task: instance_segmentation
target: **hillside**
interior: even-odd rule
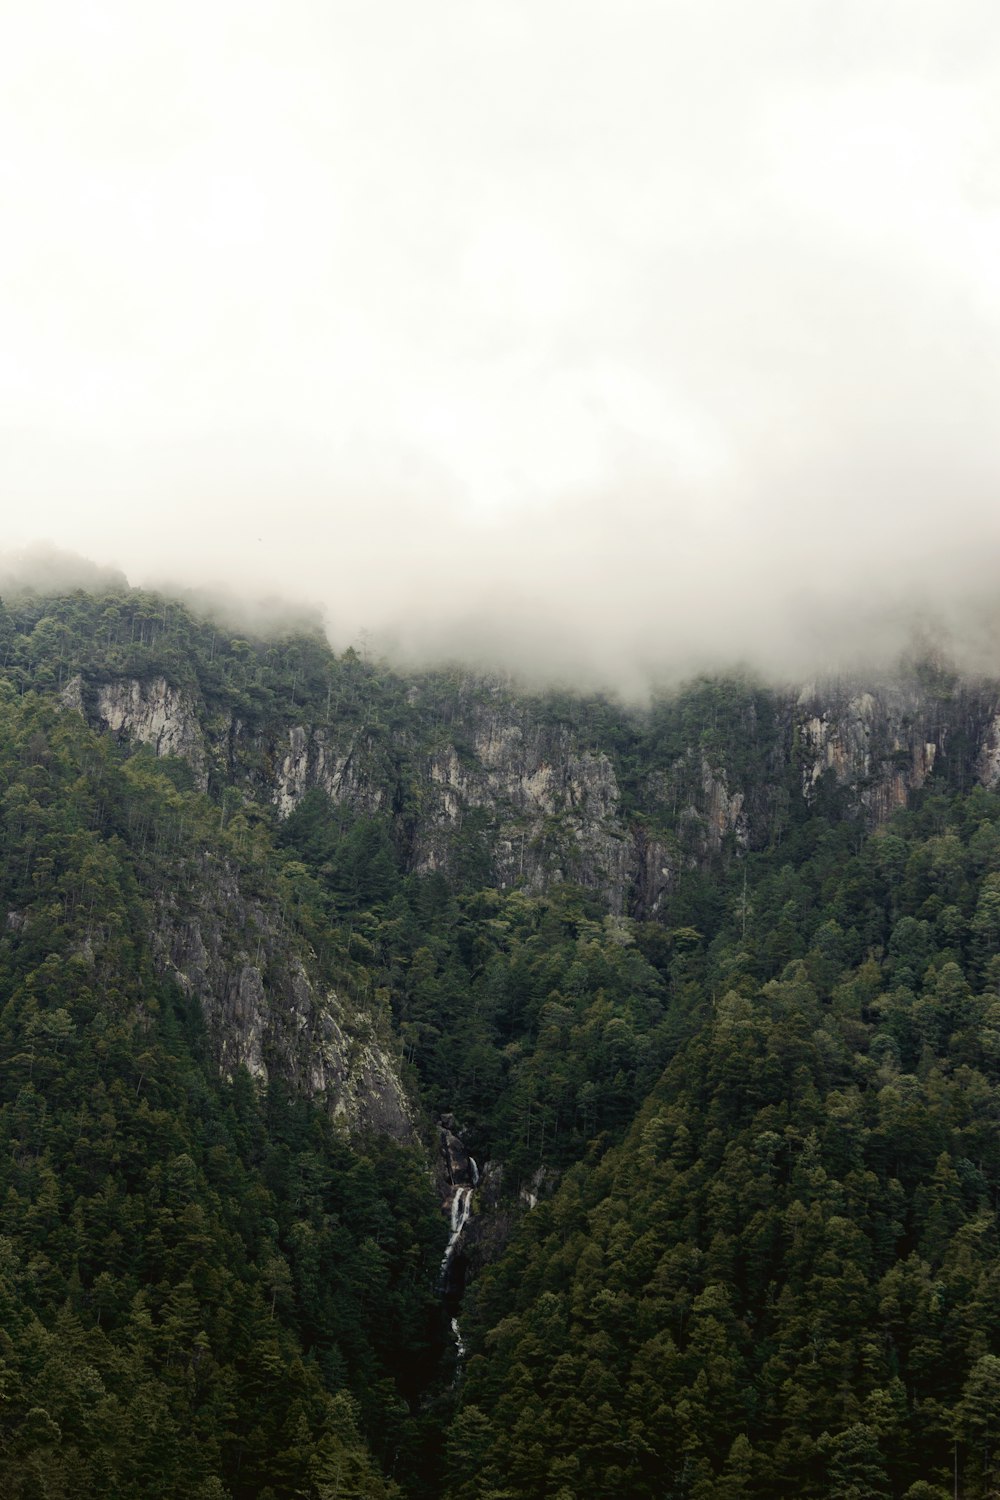
[[[525,1497],[885,1496],[932,1500],[959,1479],[965,1497],[993,1493],[1000,1379],[998,1256],[1000,997],[1000,689],[920,657],[888,677],[778,689],[743,678],[698,680],[641,708],[447,670],[405,675],[351,652],[336,656],[316,628],[240,636],[175,600],[117,588],[101,594],[9,594],[0,612],[0,773],[4,843],[0,976],[4,1219],[2,1489],[13,1495]],[[450,1224],[441,1204],[472,1209],[440,1276]]]

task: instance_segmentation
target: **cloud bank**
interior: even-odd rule
[[[47,538],[144,579],[288,596],[321,605],[338,645],[366,630],[392,652],[417,660],[444,654],[617,685],[741,660],[786,675],[899,647],[915,627],[944,632],[979,665],[1000,670],[1000,444],[1000,15],[990,0],[765,0],[751,7],[734,0],[509,0],[505,5],[292,0],[139,8],[111,0],[80,8],[45,0],[13,16],[0,74],[0,322],[0,544]]]

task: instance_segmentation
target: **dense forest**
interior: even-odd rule
[[[0,1493],[11,1496],[410,1497],[414,1500],[581,1500],[598,1497],[974,1500],[1000,1493],[1000,797],[975,770],[970,689],[938,661],[906,668],[950,734],[893,806],[830,769],[815,776],[774,692],[747,679],[694,681],[639,708],[559,691],[530,695],[452,668],[406,676],[354,649],[337,656],[309,620],[256,636],[176,600],[116,587],[101,593],[11,591],[0,609],[0,1299]],[[162,915],[177,891],[207,912],[223,888],[254,904],[260,933],[221,928],[220,965],[252,972],[268,1022],[259,1069],[230,1064],[232,1028],[256,1029],[241,996],[220,1010],[166,953]],[[318,994],[336,995],[346,1077],[376,1051],[410,1095],[413,1125],[387,1133],[346,1115],[331,1076],[309,1083],[311,1034],[286,1012],[300,969]],[[540,745],[545,774],[568,743],[565,801],[550,797],[537,819],[468,791],[484,751],[469,726],[488,709],[492,729]],[[449,1232],[436,1120],[451,1117],[480,1174],[456,1267],[461,1333],[453,1337],[439,1269]],[[144,704],[151,683],[173,714],[192,706],[181,731],[154,744],[109,703]],[[337,771],[281,771],[307,730]],[[888,737],[871,771],[905,758]]]

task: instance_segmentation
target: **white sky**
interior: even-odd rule
[[[122,566],[134,580],[169,577],[320,600],[340,640],[364,626],[411,649],[453,649],[616,676],[744,653],[795,669],[934,609],[960,630],[959,605],[993,614],[1000,560],[1000,8],[993,0],[217,0],[150,6],[123,0],[0,0],[0,545],[42,538]]]

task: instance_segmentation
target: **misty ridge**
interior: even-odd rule
[[[829,671],[882,670],[916,642],[931,642],[973,672],[997,672],[1000,461],[995,440],[1000,284],[997,278],[998,17],[987,4],[671,5],[510,6],[490,15],[433,4],[418,16],[391,0],[363,8],[285,7],[232,54],[246,17],[226,0],[193,54],[187,29],[204,18],[183,6],[114,39],[78,21],[58,33],[26,11],[22,40],[42,77],[60,77],[39,139],[19,128],[19,112],[36,108],[31,68],[0,94],[20,164],[12,222],[0,482],[6,505],[1,543],[22,549],[37,537],[120,570],[135,584],[194,595],[244,628],[271,628],[287,608],[318,612],[336,649],[357,642],[405,668],[452,660],[534,681],[607,688],[640,701],[652,684],[735,667],[792,683]],[[75,232],[96,200],[106,206],[87,236]]]
[[[637,547],[633,556],[609,534],[591,533],[588,553],[568,547],[560,558],[552,535],[533,553],[514,527],[493,527],[489,542],[478,537],[478,555],[462,556],[454,531],[449,554],[405,567],[387,548],[354,558],[355,581],[342,562],[336,591],[299,593],[279,558],[273,589],[265,593],[255,572],[214,581],[196,575],[127,577],[121,568],[42,543],[0,555],[0,597],[14,598],[29,589],[41,595],[149,588],[234,632],[269,638],[300,632],[323,635],[336,652],[352,648],[405,674],[448,666],[509,679],[526,690],[600,691],[636,707],[700,674],[749,676],[773,687],[795,687],[835,678],[884,679],[908,662],[929,658],[975,678],[1000,677],[1000,605],[990,583],[991,553],[967,561],[964,577],[955,567],[905,571],[886,563],[884,579],[873,579],[870,558],[836,576],[822,551],[810,563],[782,552],[726,562],[721,548],[720,572],[664,567]]]
[[[194,130],[164,165],[80,95],[53,129],[82,142],[89,177],[67,152],[58,213],[112,176],[119,193],[93,244],[22,213],[21,275],[0,467],[10,546],[38,536],[123,570],[133,584],[196,592],[250,629],[247,600],[274,599],[319,612],[335,648],[358,641],[404,667],[444,661],[643,696],[651,684],[737,667],[790,682],[828,671],[883,668],[916,640],[931,640],[973,672],[996,671],[1000,470],[994,439],[997,334],[995,14],[984,5],[954,8],[837,6],[839,33],[808,7],[657,7],[592,6],[580,22],[566,92],[551,88],[566,66],[564,17],[513,9],[504,22],[410,19],[399,6],[365,8],[341,27],[314,6],[252,47],[253,85],[218,91],[231,62],[220,34],[198,59],[193,89],[216,128],[214,156]],[[423,65],[389,71],[382,37],[403,27]],[[35,275],[51,242],[73,243],[77,259],[56,278]],[[263,94],[285,103],[287,132],[276,143],[257,106]],[[153,243],[131,210],[151,197],[163,214]],[[226,196],[239,166],[254,192]],[[524,111],[523,132],[509,129],[510,99]],[[94,38],[61,37],[70,59]],[[50,177],[29,155],[25,180]],[[215,238],[201,231],[221,202]],[[131,77],[127,46],[113,64]]]

